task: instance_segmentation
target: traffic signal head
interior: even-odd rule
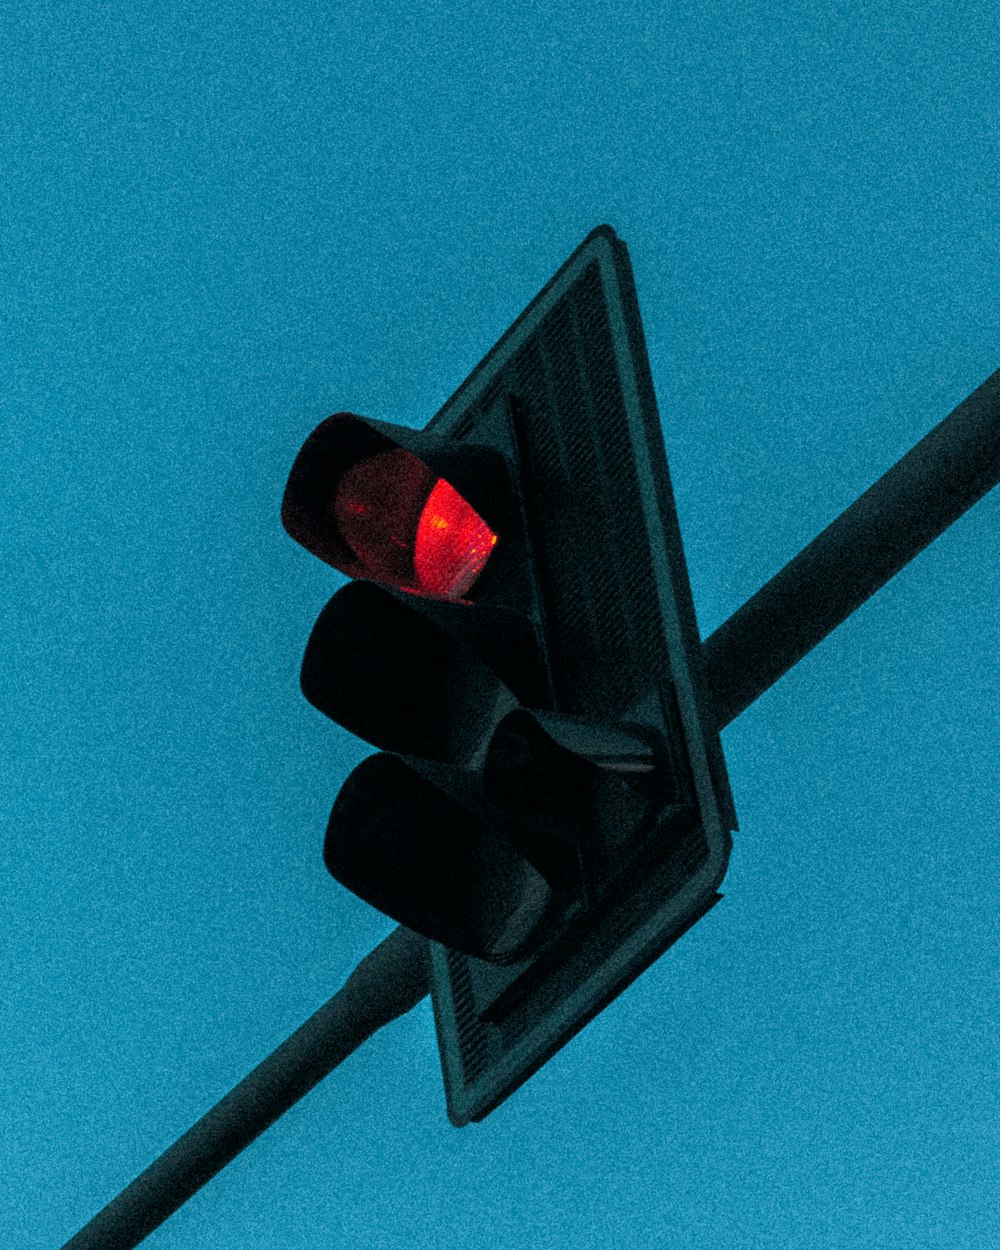
[[[328,822],[323,858],[333,878],[386,914],[429,938],[432,992],[450,1118],[459,1125],[489,1113],[717,901],[736,822],[711,705],[627,252],[609,227],[592,233],[422,431],[340,413],[326,420],[308,437],[291,470],[282,510],[285,527],[303,546],[353,579],[323,609],[305,651],[301,688],[313,706],[378,750],[344,781]]]

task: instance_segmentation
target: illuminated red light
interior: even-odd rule
[[[444,478],[438,478],[421,513],[417,529],[414,553],[415,588],[435,597],[460,599],[472,586],[484,567],[497,541],[497,536],[463,497]]]
[[[457,600],[466,594],[481,573],[497,541],[497,536],[475,510],[449,483],[418,458],[399,447],[362,460],[345,473],[337,487],[333,510],[341,535],[363,564],[370,579],[433,598]]]

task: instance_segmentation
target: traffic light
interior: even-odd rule
[[[308,437],[291,470],[282,508],[283,524],[296,541],[351,578],[322,611],[306,647],[301,682],[310,703],[378,749],[348,776],[332,806],[323,859],[333,877],[380,911],[429,938],[433,1001],[450,1119],[458,1126],[487,1115],[717,901],[736,821],[702,666],[699,640],[627,251],[608,226],[592,232],[422,431],[341,413],[327,419]]]

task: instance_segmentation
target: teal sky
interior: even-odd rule
[[[1000,364],[1000,18],[995,3],[929,4],[305,3],[24,3],[0,17],[0,499],[3,907],[0,1246],[54,1250],[334,991],[392,924],[337,887],[321,865],[322,832],[338,785],[369,749],[324,720],[298,693],[300,655],[319,609],[342,580],[286,537],[278,517],[287,470],[309,430],[336,409],[423,425],[593,226],[610,222],[631,250],[700,627],[705,636]],[[656,1250],[981,1250],[995,1236],[999,1114],[996,933],[1000,492],[981,502],[723,733],[740,826],[723,902],[491,1118],[459,1131],[447,1122],[429,1001],[374,1038],[147,1241],[154,1248]]]

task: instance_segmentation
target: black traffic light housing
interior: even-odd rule
[[[303,661],[302,690],[319,709],[381,750],[347,778],[331,814],[323,857],[332,875],[382,911],[429,937],[432,992],[450,1119],[459,1126],[489,1113],[717,901],[736,821],[701,660],[701,650],[627,251],[609,227],[595,229],[421,432],[338,413],[307,439],[290,475],[281,516],[292,537],[357,581],[337,592],[317,622]]]

